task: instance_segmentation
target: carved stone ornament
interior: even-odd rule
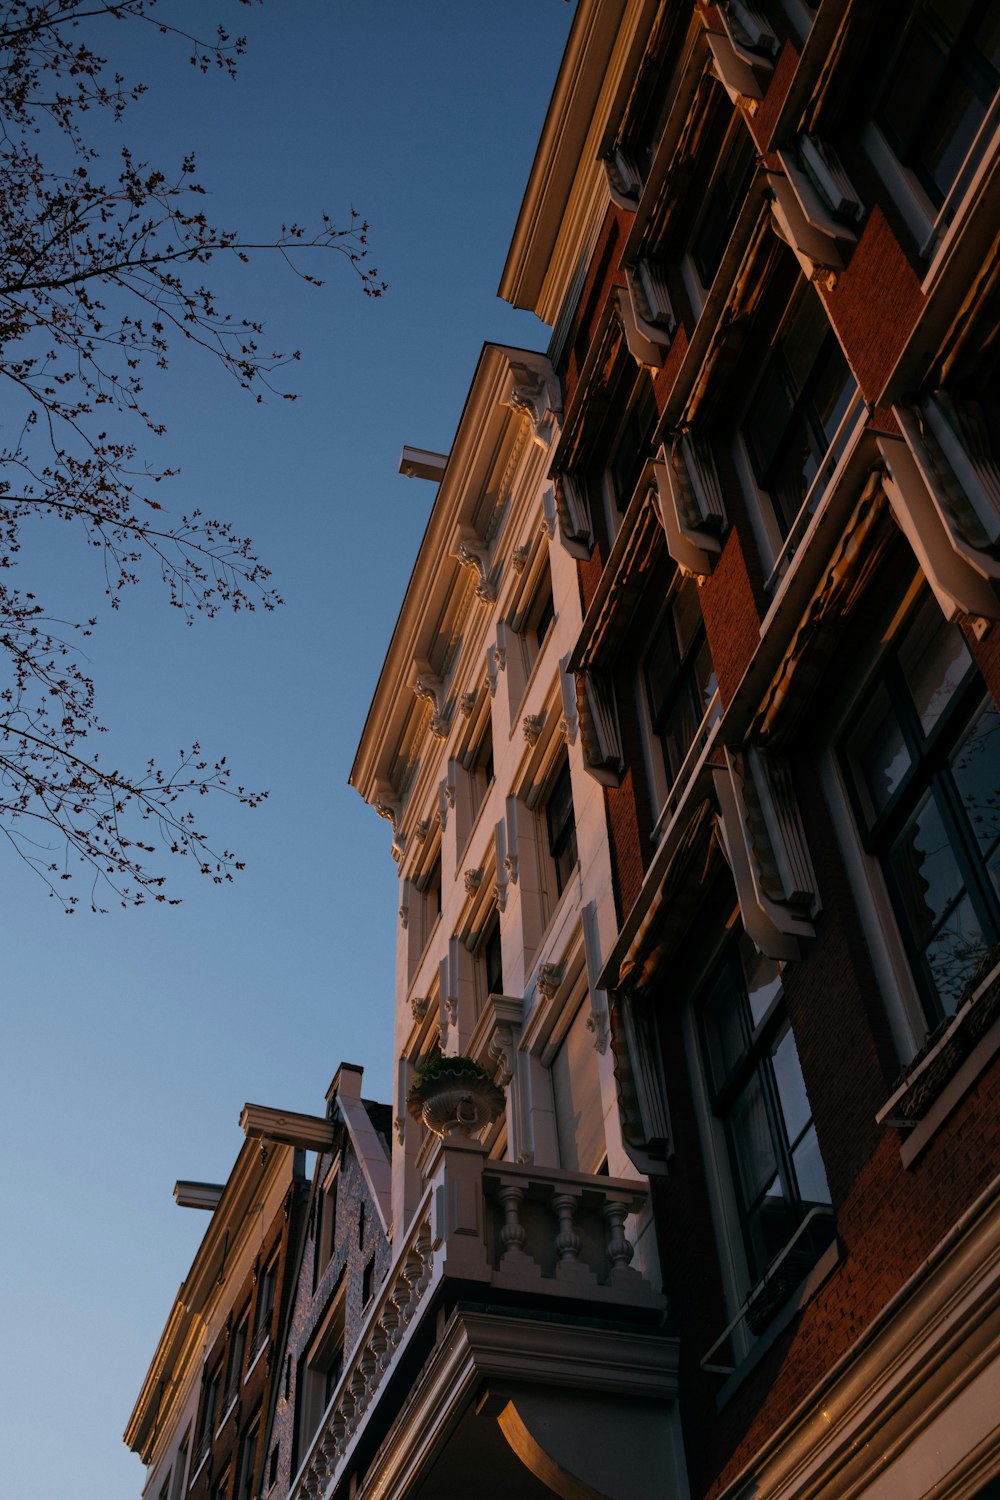
[[[555,420],[562,416],[558,391],[558,385],[554,378],[523,365],[512,365],[511,369],[514,380],[512,392],[505,403],[510,409],[524,414],[530,421],[532,440],[543,448],[547,448],[553,435]]]
[[[484,872],[482,868],[470,868],[465,871],[463,878],[466,895],[471,896],[475,894],[481,886],[484,876]]]
[[[472,568],[478,577],[474,595],[481,601],[488,604],[495,603],[497,596],[497,586],[489,569],[488,549],[476,539],[464,538],[459,544],[456,555],[457,559],[462,566]]]
[[[459,708],[461,713],[464,718],[470,718],[474,711],[478,697],[478,691],[470,691],[462,694],[459,701]]]
[[[403,929],[407,931],[408,923],[409,909],[407,905],[400,905],[398,912],[400,923]]]
[[[423,1020],[427,1013],[430,1002],[429,997],[425,996],[414,996],[410,1001],[411,1009],[414,1020],[419,1021]]]
[[[389,822],[393,832],[393,839],[391,849],[392,858],[398,863],[402,859],[405,847],[405,840],[399,829],[400,808],[397,802],[379,793],[375,798],[374,807],[377,814]]]
[[[545,722],[545,714],[543,713],[525,715],[522,721],[522,727],[525,740],[531,747],[536,744],[542,732]]]
[[[440,678],[430,672],[421,672],[414,681],[413,690],[417,697],[431,704],[432,711],[428,724],[432,735],[443,740],[448,734],[448,717],[444,686]]]
[[[419,821],[416,825],[414,831],[417,841],[422,844],[425,840],[430,828],[430,819],[428,818]]]
[[[514,549],[511,558],[511,563],[515,572],[519,574],[523,571],[529,560],[532,548],[530,541]]]
[[[450,783],[443,783],[443,789],[444,797],[447,804],[450,809],[454,809],[456,801],[456,789],[454,784]]]
[[[587,1018],[585,1022],[586,1029],[592,1033],[594,1047],[602,1056],[606,1053],[609,1041],[609,1029],[606,1017],[593,1010]]]
[[[510,878],[511,883],[517,884],[518,876],[518,855],[513,852],[508,852],[504,859],[504,866]]]
[[[551,1000],[556,994],[563,977],[564,967],[561,963],[543,963],[538,970],[536,981],[537,991],[547,1000]]]
[[[398,1144],[402,1146],[404,1142],[405,1128],[405,1119],[401,1116],[397,1115],[394,1120],[395,1131]]]

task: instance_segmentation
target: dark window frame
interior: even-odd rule
[[[578,862],[578,850],[575,813],[572,792],[572,783],[568,758],[564,756],[559,769],[553,776],[549,784],[544,801],[548,851],[554,871],[557,899],[561,898],[570,877]]]
[[[997,841],[984,855],[976,831],[976,815],[965,808],[956,774],[957,759],[986,714],[995,709],[965,640],[966,668],[929,733],[925,732],[900,658],[926,621],[939,630],[959,630],[944,621],[932,596],[925,590],[911,603],[867,682],[862,704],[856,708],[840,740],[839,755],[851,809],[865,852],[879,863],[927,1027],[932,1029],[953,1011],[977,965],[970,956],[949,991],[943,994],[926,954],[966,898],[980,927],[984,953],[1000,939],[1000,895],[989,874],[986,861],[997,856]],[[913,896],[900,867],[906,841],[917,832],[919,816],[931,807],[937,816],[962,883],[951,896],[923,944],[913,930]],[[880,693],[901,736],[900,750],[909,760],[881,807],[876,807],[862,783],[861,760],[856,748],[870,715],[877,709]]]

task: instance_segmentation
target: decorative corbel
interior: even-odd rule
[[[426,818],[419,821],[415,826],[414,833],[418,843],[423,844],[425,841],[430,828],[430,819]]]
[[[495,644],[486,648],[485,658],[486,662],[486,672],[485,677],[487,689],[491,698],[495,698],[497,689],[500,668],[497,658],[497,648]]]
[[[499,911],[503,912],[506,908],[509,879],[509,874],[506,867],[506,819],[500,819],[495,826],[494,855],[495,872],[494,885],[494,896]]]
[[[545,962],[539,966],[536,977],[536,988],[545,1000],[552,1000],[558,991],[564,972],[564,965],[560,963]]]
[[[576,671],[577,699],[584,769],[603,785],[618,786],[624,764],[620,733],[612,685],[603,674],[587,669]]]
[[[518,884],[519,846],[519,823],[522,805],[515,796],[508,796],[506,800],[504,820],[506,824],[504,866],[512,884]]]
[[[610,1033],[606,1014],[593,1008],[585,1021],[586,1029],[592,1033],[594,1049],[602,1056],[606,1053],[609,1041]]]
[[[530,558],[532,549],[532,545],[529,541],[513,549],[511,557],[511,564],[516,574],[522,573]]]
[[[616,148],[607,154],[602,160],[611,197],[618,207],[633,211],[638,205],[642,189],[642,179],[636,163],[629,153],[621,148]]]
[[[463,881],[466,895],[470,897],[474,896],[479,889],[484,879],[484,870],[481,868],[470,868],[465,870],[463,876]]]
[[[442,831],[446,829],[449,810],[455,806],[455,786],[446,780],[439,783],[438,794],[438,809],[437,816]]]
[[[645,338],[664,347],[669,346],[676,324],[664,270],[660,263],[648,258],[640,258],[635,264],[626,266],[626,278],[630,304],[636,325]]]
[[[653,466],[656,503],[668,550],[682,572],[700,579],[708,576],[721,549],[720,535],[726,524],[726,513],[713,457],[707,443],[686,432],[675,434],[668,449],[665,444]]]
[[[531,368],[526,365],[511,363],[510,368],[513,379],[513,388],[505,403],[510,409],[528,416],[531,427],[533,441],[544,449],[549,446],[556,424],[562,417],[561,399],[558,381],[553,374]]]
[[[857,236],[847,227],[837,223],[823,210],[818,196],[804,173],[796,168],[787,155],[778,154],[786,171],[782,173],[769,172],[767,176],[771,195],[772,222],[775,232],[789,245],[808,279],[831,289],[836,283],[837,273],[846,265],[840,245],[854,242]]]
[[[554,486],[550,485],[545,488],[542,495],[543,512],[541,522],[541,527],[545,535],[552,539],[555,535],[557,520],[557,506],[555,490]]]
[[[469,531],[459,536],[456,549],[453,554],[462,566],[472,569],[476,575],[477,581],[474,592],[477,599],[487,604],[495,603],[497,596],[497,584],[490,567],[488,547]]]
[[[459,710],[463,717],[467,719],[471,717],[475,709],[478,698],[478,691],[473,690],[462,694],[459,701]]]
[[[589,507],[583,481],[567,471],[562,471],[555,478],[555,501],[561,542],[571,555],[582,560],[589,560],[593,546],[593,534]]]
[[[420,1022],[425,1018],[429,1007],[430,1001],[428,996],[413,996],[410,1003],[411,1012],[415,1021]]]
[[[436,738],[443,739],[447,737],[449,726],[448,707],[444,682],[424,664],[419,664],[412,685],[412,690],[418,698],[429,703],[432,709],[428,724],[430,731]]]
[[[392,857],[397,863],[401,860],[405,847],[405,841],[399,827],[401,812],[399,803],[386,792],[380,790],[376,795],[373,805],[377,815],[389,822],[393,833],[393,837],[391,849]]]
[[[575,743],[579,726],[575,681],[568,669],[569,657],[568,653],[560,662],[559,668],[562,709],[562,716],[559,723],[559,728],[567,744],[571,746]]]
[[[529,746],[535,746],[544,728],[546,716],[544,711],[536,714],[525,715],[522,720],[522,729],[525,740]]]
[[[406,931],[408,927],[409,906],[404,904],[399,906],[398,913],[401,927]]]
[[[733,104],[751,114],[755,114],[763,95],[762,83],[758,73],[765,74],[772,72],[770,63],[762,58],[750,55],[735,45],[729,34],[707,31],[706,39],[712,58],[712,68]]]

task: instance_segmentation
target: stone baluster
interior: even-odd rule
[[[420,1260],[421,1267],[415,1290],[417,1299],[421,1298],[429,1285],[433,1269],[432,1240],[431,1230],[429,1222],[425,1222],[421,1227],[416,1240],[415,1248]]]
[[[380,1331],[384,1339],[384,1333],[376,1323],[369,1337],[368,1344],[360,1360],[360,1371],[365,1383],[366,1396],[371,1396],[378,1382],[379,1366],[379,1357],[382,1346]]]
[[[343,1456],[346,1446],[348,1426],[343,1404],[341,1401],[334,1413],[329,1425],[329,1432],[335,1444],[335,1449],[337,1460]]]
[[[348,1431],[352,1434],[357,1428],[366,1406],[367,1382],[359,1363],[355,1368],[350,1381],[349,1388],[353,1401],[353,1409],[350,1413]]]
[[[500,1265],[505,1265],[524,1257],[523,1245],[526,1237],[526,1231],[520,1219],[520,1206],[525,1190],[520,1184],[504,1184],[498,1190],[497,1195],[503,1207],[504,1222],[500,1235],[504,1250]]]
[[[387,1299],[383,1308],[380,1320],[384,1333],[385,1342],[379,1357],[380,1370],[384,1372],[391,1360],[392,1354],[398,1342],[401,1332],[399,1299],[400,1289],[397,1282]]]
[[[415,1250],[411,1249],[404,1258],[400,1274],[405,1290],[400,1306],[400,1314],[402,1329],[406,1328],[414,1316],[419,1295],[417,1288],[423,1268],[421,1259]]]
[[[559,1227],[555,1242],[560,1262],[576,1262],[580,1245],[580,1240],[573,1225],[573,1216],[577,1201],[576,1194],[563,1192],[553,1195],[552,1205],[558,1217]]]

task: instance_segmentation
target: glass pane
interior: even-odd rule
[[[761,954],[747,935],[742,932],[739,949],[753,1026],[757,1026],[769,1010],[781,987],[780,973],[776,961]]]
[[[985,114],[985,105],[966,80],[960,77],[952,77],[925,126],[923,138],[918,149],[916,166],[922,167],[932,189],[931,195],[939,204],[945,198],[974,140]]]
[[[689,693],[682,687],[670,711],[667,715],[661,733],[661,738],[668,775],[671,783],[676,777],[694,739],[701,715],[697,719]]]
[[[671,612],[673,616],[676,637],[681,655],[686,652],[702,623],[702,619],[697,587],[692,580],[685,580],[674,593],[671,603]]]
[[[707,711],[717,690],[717,680],[707,640],[702,642],[692,662],[692,672],[695,688],[695,696],[702,718]]]
[[[645,673],[651,714],[654,725],[658,725],[667,699],[673,688],[678,668],[678,656],[674,631],[673,615],[668,608],[660,622],[645,660]]]
[[[713,1085],[718,1091],[746,1050],[749,1040],[745,1019],[745,1010],[741,993],[732,968],[728,963],[719,973],[708,994],[704,1007],[704,1023]]]
[[[869,828],[888,804],[910,767],[911,758],[904,741],[901,729],[886,688],[880,685],[873,693],[858,725],[848,742],[848,752],[857,789],[861,795]]]
[[[978,920],[968,896],[963,896],[949,913],[926,949],[926,959],[929,972],[944,1014],[953,1014],[965,988],[987,951]]]
[[[964,882],[939,811],[932,797],[928,796],[894,847],[890,861],[912,938],[918,950],[924,948],[947,911],[963,892]]]
[[[834,338],[828,335],[821,358],[818,362],[812,392],[812,403],[815,415],[824,435],[826,448],[831,443],[854,395],[857,388],[856,382],[839,345]]]
[[[777,455],[782,447],[787,427],[792,418],[793,402],[782,360],[773,358],[764,373],[743,425],[743,431],[758,482],[766,486],[769,482],[769,475]]]
[[[971,656],[959,630],[945,621],[935,603],[928,599],[907,633],[899,652],[899,661],[926,737],[930,739],[941,716],[955,692],[965,678],[972,664]]]
[[[735,1101],[730,1117],[731,1136],[743,1202],[749,1210],[753,1208],[766,1189],[768,1194],[780,1193],[781,1189],[774,1181],[778,1166],[764,1094],[759,1074],[754,1075]]]
[[[805,1212],[817,1205],[827,1205],[832,1201],[814,1127],[810,1128],[792,1154],[793,1164],[799,1195]]]
[[[772,1063],[787,1139],[791,1143],[796,1142],[811,1120],[811,1113],[793,1035],[789,1027],[774,1048],[772,1054]]]
[[[784,1193],[780,1180],[776,1176],[769,1185],[766,1193],[758,1208],[748,1215],[746,1221],[750,1244],[751,1274],[755,1278],[761,1275],[789,1241],[796,1227],[796,1214]]]
[[[1000,839],[1000,714],[992,704],[987,704],[975,720],[954,754],[951,764],[956,784],[980,851],[988,868],[997,862],[994,858]],[[991,868],[991,873],[996,885],[996,870]]]

